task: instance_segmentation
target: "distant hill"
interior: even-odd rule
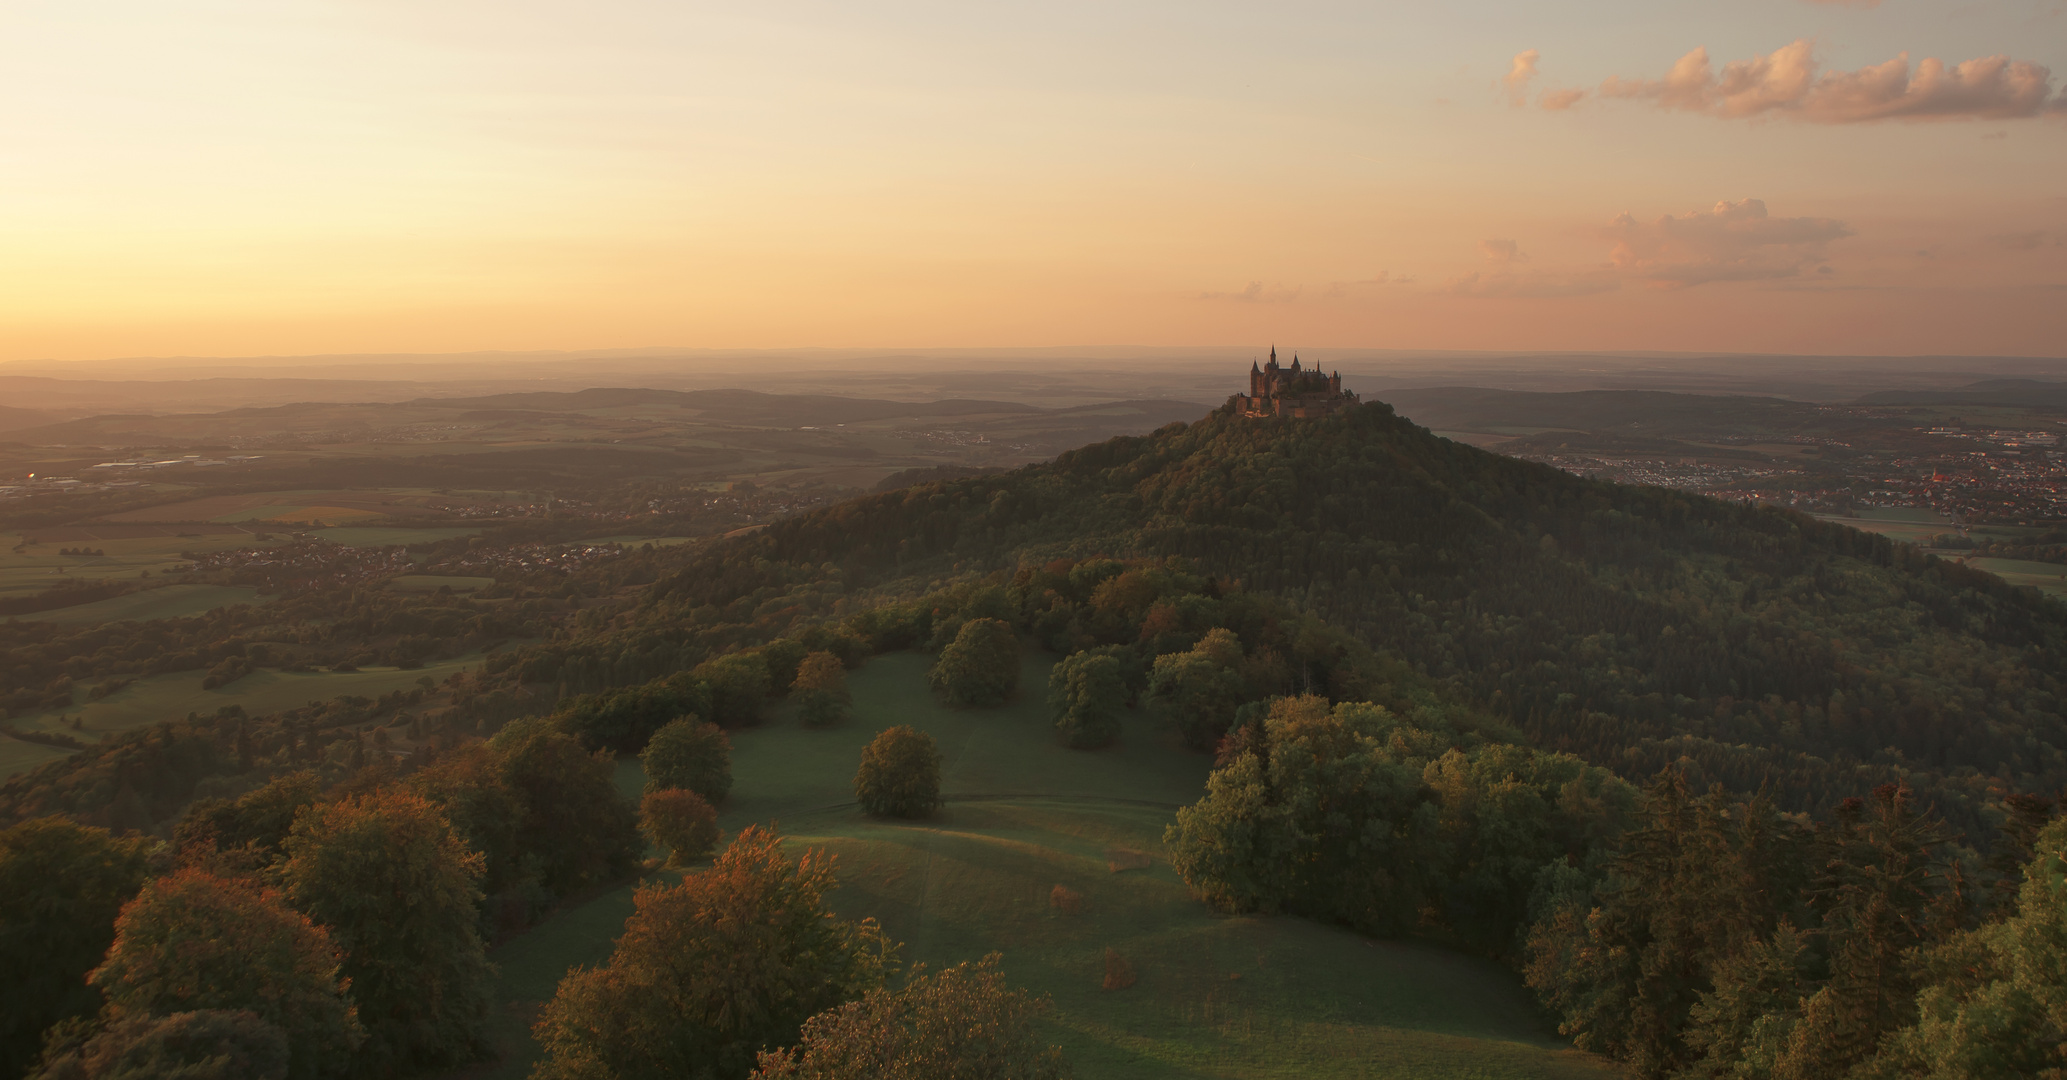
[[[1789,429],[1813,420],[1819,414],[1815,405],[1769,397],[1712,395],[1639,390],[1595,390],[1552,393],[1499,390],[1468,387],[1387,390],[1384,397],[1401,415],[1434,430],[1522,434],[1546,428],[1594,431],[1623,430],[1627,433],[1679,435],[1702,430],[1741,432],[1747,429]]]
[[[2067,728],[2057,706],[2067,688],[2067,608],[1880,538],[1782,510],[1745,507],[1675,491],[1597,482],[1441,439],[1375,402],[1337,418],[1314,421],[1243,420],[1223,412],[1145,437],[1119,437],[1008,473],[940,482],[862,498],[778,522],[758,534],[714,546],[652,591],[660,611],[727,604],[840,566],[846,586],[910,592],[953,570],[1012,570],[1065,556],[1183,557],[1205,572],[1289,599],[1452,686],[1541,745],[1572,751],[1638,779],[1674,762],[1740,791],[1771,785],[1790,806],[1814,807],[1882,782],[1911,781],[1962,825],[1977,828],[1991,789],[2054,791],[2067,782]]]
[[[1886,391],[1868,394],[1856,399],[1861,404],[1912,406],[1952,405],[1991,406],[2022,408],[2067,408],[2067,383],[2019,379],[1998,379],[1978,382],[1953,390],[1928,390]]]

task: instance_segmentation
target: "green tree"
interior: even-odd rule
[[[758,1050],[793,1043],[805,1019],[881,986],[894,950],[871,922],[851,923],[833,917],[824,903],[836,880],[831,860],[815,849],[794,861],[784,856],[775,834],[751,825],[740,833],[708,870],[687,875],[678,885],[648,884],[635,895],[635,910],[607,965],[576,969],[564,978],[533,1031],[545,1053],[533,1072],[534,1080],[736,1080],[750,1073]]]
[[[952,704],[962,706],[996,706],[1008,701],[1017,691],[1019,675],[1018,641],[1010,625],[1000,619],[976,618],[963,624],[952,642],[943,648],[929,675],[929,683]]]
[[[711,693],[710,719],[721,726],[734,729],[753,726],[761,722],[766,701],[773,688],[767,661],[757,652],[738,652],[708,660],[696,667],[693,674],[708,683]]]
[[[332,941],[344,951],[343,970],[369,1037],[358,1053],[360,1072],[377,1075],[453,1066],[480,1056],[491,971],[476,924],[482,857],[469,851],[437,808],[419,796],[397,791],[383,791],[309,810],[299,817],[287,842],[288,859],[280,872],[289,898],[299,909],[329,929]]]
[[[31,820],[0,832],[0,973],[0,1076],[18,1076],[37,1059],[45,1030],[63,1020],[90,1015],[101,1007],[101,994],[86,983],[86,974],[100,962],[114,939],[117,914],[149,878],[152,842],[146,838],[117,839],[108,832],[52,817]]]
[[[287,1080],[292,1059],[288,1034],[247,1011],[196,1011],[162,1015],[143,1013],[123,1017],[74,1045],[56,1046],[33,1080]]]
[[[535,837],[518,834],[524,820],[524,807],[505,770],[503,755],[483,742],[470,742],[439,755],[433,762],[410,774],[402,786],[436,805],[470,849],[483,855],[484,869],[481,887],[491,897],[520,883],[529,871],[526,847]]]
[[[556,725],[576,735],[588,750],[606,749],[619,753],[638,753],[657,729],[685,713],[708,713],[712,706],[712,688],[700,679],[679,675],[669,678],[581,697],[555,715]]]
[[[1042,1044],[1032,1024],[1047,1004],[1007,985],[999,968],[1001,957],[995,953],[974,964],[960,964],[931,975],[916,967],[902,989],[874,989],[861,999],[817,1015],[804,1024],[796,1047],[762,1052],[754,1076],[760,1080],[1061,1080],[1073,1074],[1058,1048]]]
[[[1110,745],[1118,736],[1126,694],[1120,663],[1114,656],[1080,652],[1065,658],[1052,667],[1049,682],[1049,705],[1058,737],[1072,748],[1089,749]]]
[[[491,741],[503,781],[515,795],[519,809],[515,834],[523,861],[532,867],[544,889],[563,896],[595,884],[620,879],[633,871],[643,850],[637,830],[636,807],[615,788],[613,761],[604,753],[587,753],[574,738],[541,719],[514,722]]]
[[[720,837],[715,810],[695,791],[684,788],[670,788],[646,793],[641,803],[641,828],[652,841],[669,852],[668,865],[680,866],[708,854]]]
[[[1215,629],[1190,652],[1167,654],[1156,658],[1149,679],[1148,699],[1150,707],[1176,728],[1186,745],[1198,750],[1213,751],[1233,725],[1236,711],[1248,695],[1245,681],[1237,668],[1242,658],[1238,641],[1229,632]]]
[[[273,894],[245,881],[226,880],[192,868],[150,883],[122,910],[108,957],[87,979],[106,995],[110,1018],[197,1012],[249,1012],[286,1034],[291,1052],[289,1076],[307,1078],[342,1074],[363,1035],[339,973],[341,961],[326,932]]]
[[[839,657],[826,650],[808,653],[800,662],[792,691],[798,702],[798,715],[807,726],[827,727],[845,721],[851,713],[851,695],[846,687],[845,668]]]
[[[673,721],[656,732],[642,757],[648,792],[677,788],[693,791],[713,806],[722,804],[732,787],[730,739],[722,729],[691,716]]]
[[[2027,844],[2032,851],[2014,907],[2005,920],[1957,935],[1933,951],[1926,965],[1933,975],[1918,997],[1919,1022],[1894,1036],[1866,1077],[1916,1076],[1939,1080],[1991,1080],[1998,1077],[2056,1077],[2067,1075],[2067,819],[2046,826]]]
[[[867,813],[882,817],[916,818],[931,814],[940,804],[940,753],[932,737],[907,726],[895,726],[880,732],[864,749],[854,783],[857,800]]]

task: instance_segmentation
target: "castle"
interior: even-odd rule
[[[1342,391],[1340,374],[1324,375],[1317,369],[1303,370],[1296,354],[1289,369],[1280,367],[1273,346],[1268,362],[1260,367],[1252,362],[1250,393],[1234,395],[1233,403],[1239,415],[1254,417],[1270,416],[1305,418],[1329,415],[1359,403],[1357,394]]]

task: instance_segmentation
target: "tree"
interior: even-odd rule
[[[714,806],[723,803],[731,788],[731,743],[724,730],[689,715],[674,721],[657,731],[642,757],[648,792],[677,788],[693,791]]]
[[[738,835],[709,870],[688,875],[677,885],[646,884],[635,895],[635,909],[606,966],[576,969],[564,978],[533,1030],[546,1055],[532,1074],[535,1080],[736,1080],[749,1074],[758,1050],[793,1043],[805,1019],[881,986],[894,950],[871,921],[857,924],[833,918],[823,901],[836,882],[832,861],[814,849],[792,862],[773,833],[751,825]]]
[[[999,970],[1000,956],[994,952],[975,964],[963,963],[930,976],[919,966],[900,990],[875,989],[860,1000],[820,1014],[805,1023],[796,1047],[762,1052],[755,1075],[760,1080],[1060,1080],[1072,1074],[1058,1047],[1041,1045],[1032,1020],[1046,1009],[1046,1003],[1008,986]]]
[[[18,1076],[37,1059],[44,1031],[63,1020],[90,1015],[101,1007],[101,995],[84,981],[112,944],[117,914],[149,878],[152,842],[146,838],[117,839],[104,829],[85,827],[54,817],[31,820],[0,832],[0,972],[7,973],[0,980],[0,1076]]]
[[[997,706],[1009,700],[1017,691],[1019,672],[1018,641],[1010,625],[1000,619],[976,618],[964,623],[951,643],[944,647],[929,674],[929,682],[951,704],[963,706]]]
[[[1216,629],[1190,651],[1156,657],[1150,676],[1148,698],[1151,707],[1176,728],[1186,745],[1198,750],[1212,751],[1230,730],[1237,709],[1248,695],[1245,682],[1237,667],[1241,659],[1240,645],[1231,633]]]
[[[542,719],[515,722],[496,735],[489,745],[499,758],[501,777],[516,797],[520,810],[515,831],[521,857],[534,867],[540,884],[549,891],[563,896],[595,884],[622,878],[637,864],[643,849],[637,830],[636,809],[615,787],[613,762],[605,753],[587,753],[573,738]]]
[[[505,771],[504,755],[482,742],[469,742],[446,752],[408,776],[403,786],[437,806],[470,849],[482,854],[484,869],[481,888],[492,897],[520,883],[528,870],[525,852],[535,837],[518,833],[525,817],[523,803]]]
[[[2067,1074],[2067,821],[2055,821],[2026,842],[2031,852],[2013,910],[2005,920],[1954,936],[1927,955],[1927,966],[1935,974],[1918,997],[1920,1021],[1893,1036],[1868,1076],[1920,1076],[1938,1080],[1986,1080],[1997,1077],[2055,1077]]]
[[[87,979],[106,995],[111,1018],[198,1012],[247,1012],[284,1033],[290,1045],[290,1077],[309,1078],[342,1074],[363,1034],[339,974],[339,955],[323,929],[287,906],[279,896],[248,882],[222,879],[195,868],[147,884],[116,921],[116,939],[105,960]]]
[[[669,852],[668,865],[682,866],[708,853],[719,839],[716,812],[699,794],[686,788],[671,788],[646,793],[641,803],[641,828],[651,840]]]
[[[1052,667],[1049,682],[1049,703],[1058,737],[1071,748],[1089,749],[1109,745],[1117,738],[1126,694],[1119,661],[1111,655],[1077,652]]]
[[[798,702],[798,715],[807,726],[826,727],[845,721],[851,713],[851,695],[846,687],[845,668],[838,656],[824,650],[807,654],[799,664],[793,690]]]
[[[696,667],[693,674],[710,685],[712,703],[709,716],[716,723],[727,728],[750,727],[761,722],[764,706],[773,685],[766,660],[756,652],[738,652],[708,660]]]
[[[374,1074],[452,1066],[479,1056],[491,971],[476,924],[482,857],[469,851],[437,808],[421,797],[397,791],[384,791],[308,810],[297,820],[287,843],[288,858],[281,873],[287,895],[300,910],[325,926],[346,957],[343,966],[368,1037],[359,1054],[361,1070]]]
[[[558,725],[576,735],[587,750],[607,749],[620,753],[638,753],[657,729],[676,718],[691,713],[708,713],[712,708],[712,688],[700,679],[681,675],[580,698],[556,715]]]
[[[182,863],[211,863],[233,871],[257,871],[277,859],[296,815],[319,799],[323,784],[313,771],[301,770],[278,777],[233,801],[204,798],[193,803],[175,831],[175,844]]]
[[[287,1034],[249,1011],[195,1011],[163,1015],[143,1013],[123,1017],[74,1045],[53,1047],[42,1068],[33,1074],[33,1080],[287,1080],[292,1054]]]
[[[940,772],[941,756],[933,737],[907,726],[896,726],[879,733],[864,750],[855,780],[856,798],[866,812],[881,817],[918,818],[932,813],[940,803]]]

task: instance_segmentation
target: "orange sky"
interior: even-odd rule
[[[1305,3],[713,3],[527,0],[17,0],[0,11],[0,359],[562,348],[1291,343],[1384,348],[1648,349],[1850,353],[2067,354],[2067,107],[2067,5],[1756,0],[1723,7],[1642,0],[1577,5]]]

